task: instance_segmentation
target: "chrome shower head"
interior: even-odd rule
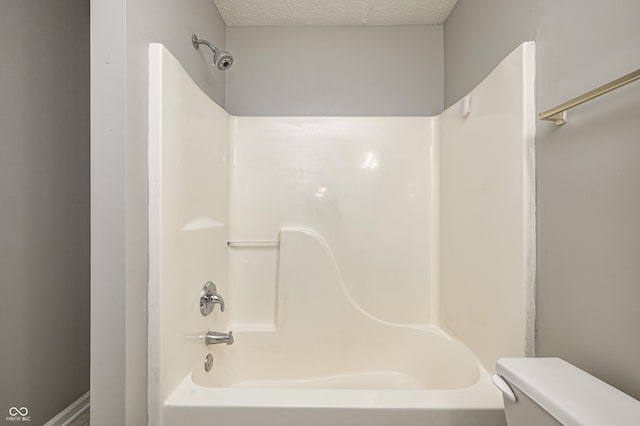
[[[199,45],[202,44],[206,46],[211,49],[214,54],[213,61],[213,65],[222,71],[226,70],[232,66],[233,62],[233,56],[228,52],[222,49],[218,48],[208,41],[203,39],[199,39],[194,33],[192,36],[192,43],[195,49],[199,49]]]
[[[231,67],[233,63],[233,56],[228,52],[224,50],[219,49],[214,52],[213,62],[216,67],[220,70],[224,71]]]

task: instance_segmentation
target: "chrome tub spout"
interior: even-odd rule
[[[233,333],[231,330],[228,334],[226,333],[221,333],[212,331],[208,331],[205,336],[205,345],[225,344],[230,345],[234,343]]]

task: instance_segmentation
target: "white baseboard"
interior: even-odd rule
[[[44,426],[67,426],[81,414],[85,409],[89,407],[90,403],[90,392],[88,391],[81,396],[58,414],[46,423]]]

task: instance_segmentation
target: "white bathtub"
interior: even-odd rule
[[[337,333],[335,338],[322,341],[288,342],[276,332],[236,332],[234,345],[213,347],[214,365],[208,374],[200,365],[180,383],[164,404],[165,425],[228,425],[232,426],[261,425],[295,426],[300,425],[424,425],[430,422],[440,425],[505,425],[501,395],[491,383],[489,375],[466,347],[437,328],[421,330],[378,325],[368,334],[345,339],[346,333]]]
[[[502,397],[490,382],[489,375],[469,348],[437,327],[404,325],[388,322],[373,316],[362,308],[352,296],[340,273],[337,263],[326,241],[315,231],[302,228],[283,228],[280,234],[277,316],[273,327],[259,330],[249,325],[229,324],[234,333],[235,344],[204,345],[202,339],[188,339],[182,344],[197,348],[196,367],[177,386],[163,404],[165,424],[169,426],[227,425],[231,426],[262,425],[294,426],[301,425],[422,425],[435,420],[437,425],[481,425],[492,426],[504,424]],[[207,373],[202,362],[208,352],[214,356],[213,368]],[[204,321],[215,327],[224,314]],[[393,304],[393,295],[389,294],[389,302]]]
[[[190,425],[273,425],[286,426],[309,425],[422,425],[438,419],[438,425],[481,425],[492,426],[504,424],[502,397],[490,382],[489,375],[469,348],[437,327],[400,325],[379,319],[364,310],[351,295],[328,244],[317,232],[302,228],[285,228],[280,233],[279,279],[276,322],[272,328],[259,330],[237,324],[229,325],[234,331],[234,344],[205,346],[201,339],[191,339],[186,345],[197,346],[196,367],[175,389],[164,403],[164,417],[167,426]],[[213,368],[207,373],[202,362],[208,352],[214,356]],[[393,295],[389,295],[389,302],[393,304]],[[218,324],[214,317],[209,323]]]

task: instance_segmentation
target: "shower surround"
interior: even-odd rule
[[[197,87],[173,56],[160,44],[150,44],[149,136],[150,228],[149,336],[149,424],[170,425],[256,425],[447,424],[504,424],[501,395],[489,381],[497,357],[531,355],[533,338],[534,176],[533,43],[525,43],[510,55],[471,95],[471,115],[463,119],[455,106],[436,117],[234,117],[227,114]],[[199,309],[199,295],[205,281],[214,281],[228,308],[203,318]],[[205,346],[202,336],[208,331],[234,331],[234,345]],[[274,242],[269,246],[227,246],[227,242]],[[213,354],[213,368],[208,372],[202,367],[206,354]]]

